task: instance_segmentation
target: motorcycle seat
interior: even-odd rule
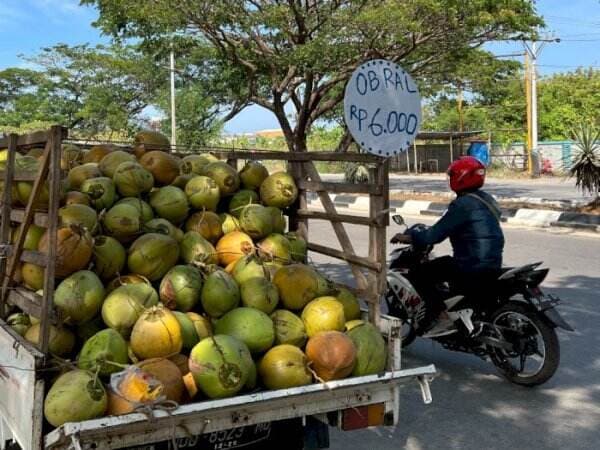
[[[521,266],[516,267],[512,267],[503,268],[501,274],[498,279],[500,281],[505,281],[516,277],[521,274],[532,271],[538,267],[543,263],[541,262],[535,262],[537,263],[532,263]]]

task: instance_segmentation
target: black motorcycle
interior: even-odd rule
[[[559,327],[569,331],[575,330],[563,319],[555,308],[560,299],[543,293],[539,287],[550,269],[539,268],[541,262],[529,264],[524,266],[504,269],[485,300],[489,307],[482,311],[465,304],[463,295],[452,296],[450,288],[446,283],[438,287],[444,295],[447,313],[452,324],[441,332],[430,331],[431,324],[426,314],[426,303],[412,285],[411,270],[431,258],[432,247],[416,248],[411,244],[393,250],[387,277],[388,287],[386,298],[389,314],[402,320],[404,324],[402,345],[407,348],[417,337],[430,338],[450,350],[471,353],[491,361],[508,380],[519,385],[530,386],[540,385],[550,379],[558,368],[560,357],[560,346],[555,329]],[[392,218],[399,226],[404,224],[403,218],[397,215]],[[412,229],[427,227],[421,223],[406,229],[405,235]]]

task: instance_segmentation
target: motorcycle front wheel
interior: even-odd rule
[[[515,349],[510,351],[493,347],[489,348],[490,356],[493,363],[508,380],[516,384],[532,387],[542,384],[549,380],[557,370],[560,359],[560,345],[554,327],[550,324],[535,310],[520,302],[510,302],[492,314],[491,321],[502,332],[502,339],[511,343]]]

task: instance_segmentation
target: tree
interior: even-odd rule
[[[116,45],[91,47],[87,45],[68,46],[59,45],[49,48],[44,48],[38,56],[27,59],[35,65],[36,70],[10,68],[0,72],[0,126],[26,128],[33,122],[62,124],[85,136],[93,136],[99,133],[132,129],[136,126],[136,119],[144,109],[155,101],[157,91],[167,84],[168,72],[152,58],[139,52],[135,47]]]
[[[209,49],[202,60],[196,60],[196,76],[215,82],[230,108],[226,120],[250,104],[258,104],[274,113],[281,127],[289,150],[305,151],[307,136],[314,124],[335,110],[343,99],[343,87],[355,68],[367,59],[384,58],[399,62],[425,85],[436,83],[453,70],[458,61],[468,59],[473,51],[488,41],[530,34],[534,27],[542,23],[529,0],[505,0],[501,2],[482,0],[416,0],[412,1],[366,0],[321,0],[291,1],[269,0],[259,1],[219,0],[204,2],[189,0],[82,0],[84,4],[96,5],[100,13],[97,23],[104,31],[118,38],[139,38],[148,50],[167,49],[172,43],[180,48]],[[285,114],[288,103],[294,111],[292,119]]]
[[[220,134],[223,126],[219,116],[219,110],[214,103],[211,97],[204,92],[201,86],[194,84],[179,87],[176,91],[177,144],[191,148],[205,145]],[[170,94],[169,90],[164,90],[159,97],[158,105],[161,110],[165,112],[167,117],[161,122],[161,131],[167,135],[171,135],[170,104]]]

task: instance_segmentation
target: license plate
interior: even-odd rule
[[[172,440],[124,448],[119,450],[165,450],[186,449],[209,450],[227,450],[248,447],[269,439],[271,432],[271,423],[264,423],[251,426],[247,426],[189,437],[176,438],[176,448]]]

